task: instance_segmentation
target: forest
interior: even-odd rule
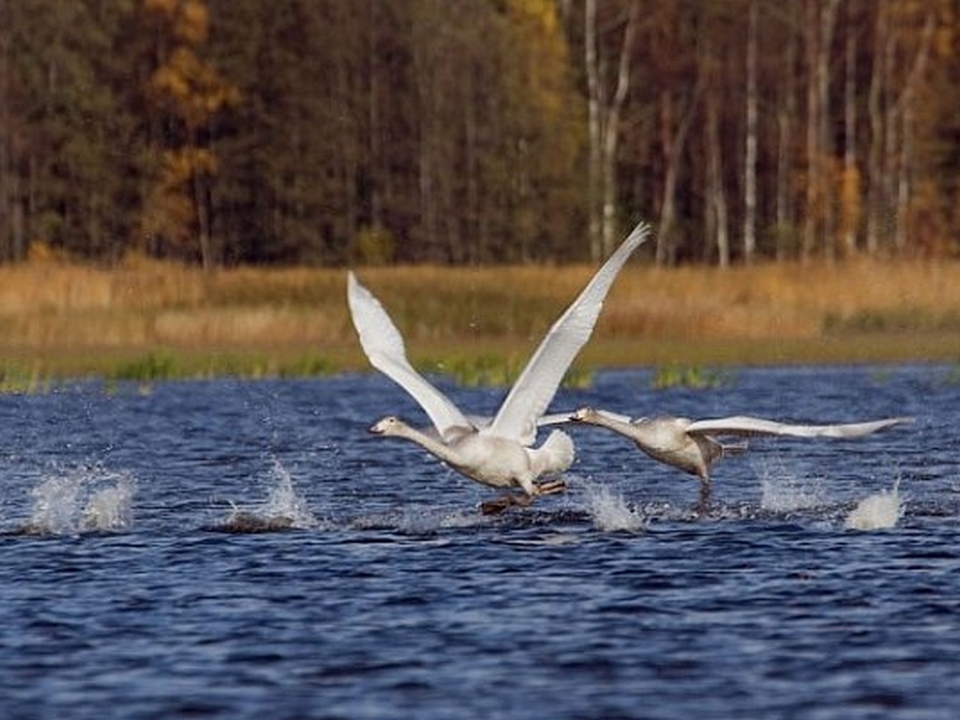
[[[960,254],[960,2],[954,0],[149,0],[0,0],[0,262],[13,263],[41,254],[111,265],[131,256],[172,259],[208,268],[248,265],[436,264],[467,265],[597,260],[609,253],[625,229],[644,216],[658,225],[656,240],[643,249],[650,263],[731,265],[773,260],[950,257]]]

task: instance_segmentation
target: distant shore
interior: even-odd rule
[[[12,391],[72,378],[131,380],[218,377],[301,377],[368,369],[347,314],[343,269],[229,269],[209,273],[175,264],[141,261],[107,269],[74,264],[36,263],[0,267],[0,386]],[[592,339],[575,364],[583,372],[608,366],[698,366],[938,361],[960,364],[960,263],[854,261],[842,264],[771,264],[722,270],[703,267],[657,268],[631,264],[616,281]],[[594,268],[580,265],[453,268],[430,266],[358,269],[364,280],[381,299],[404,334],[412,361],[427,370],[457,372],[478,382],[505,382],[524,362],[549,327],[587,280]]]

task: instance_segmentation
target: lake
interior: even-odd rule
[[[414,402],[382,375],[368,374],[299,381],[222,380],[110,386],[94,382],[65,385],[48,393],[0,396],[0,711],[7,718],[419,718],[652,718],[943,719],[960,717],[960,465],[960,371],[953,365],[724,369],[710,388],[653,390],[650,370],[600,371],[589,389],[560,391],[552,410],[588,404],[630,414],[702,417],[751,414],[782,420],[838,422],[911,414],[917,423],[857,440],[753,439],[748,453],[715,465],[713,506],[707,516],[696,515],[697,480],[646,458],[624,439],[590,427],[570,427],[580,456],[567,476],[569,492],[499,516],[482,516],[477,506],[496,494],[457,475],[412,444],[367,435],[366,428],[385,413],[425,422]],[[847,517],[869,496],[893,502],[902,515],[887,529],[848,530]],[[470,412],[493,412],[504,393],[493,389],[461,389],[443,385]]]

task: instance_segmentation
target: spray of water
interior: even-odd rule
[[[235,532],[265,532],[293,528],[313,528],[319,525],[317,519],[309,509],[306,500],[297,492],[291,475],[279,460],[275,460],[270,475],[273,483],[266,501],[260,505],[249,509],[244,509],[232,503],[232,511],[220,529]]]
[[[635,509],[629,507],[621,494],[617,493],[602,485],[586,484],[586,492],[587,510],[596,528],[605,532],[615,532],[619,531],[634,532],[639,532],[645,529],[646,522],[642,513]]]
[[[23,529],[30,534],[53,535],[76,535],[89,532],[121,532],[130,530],[133,525],[132,503],[136,490],[136,481],[130,474],[105,471],[101,468],[86,468],[46,478],[30,492],[34,502],[30,518]]]
[[[761,508],[766,511],[777,513],[786,513],[827,506],[830,501],[828,494],[821,481],[802,480],[787,470],[782,464],[758,466],[762,489]]]
[[[903,503],[899,493],[899,478],[890,490],[883,490],[863,498],[847,516],[844,524],[847,529],[859,530],[863,531],[894,528],[903,514]]]
[[[132,502],[136,489],[136,484],[130,476],[123,475],[117,478],[116,483],[99,489],[91,493],[82,514],[81,527],[82,531],[120,532],[131,529],[133,522]]]

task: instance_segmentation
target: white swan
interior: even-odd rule
[[[423,407],[437,433],[418,431],[392,415],[384,418],[369,428],[372,433],[408,439],[418,444],[467,477],[494,488],[519,488],[523,495],[510,495],[482,506],[485,512],[496,512],[514,504],[527,505],[536,496],[563,491],[563,481],[536,484],[538,477],[560,473],[571,465],[575,456],[572,440],[564,433],[555,429],[538,449],[533,447],[539,422],[572,361],[591,335],[609,288],[631,253],[648,238],[650,227],[641,222],[602,266],[565,313],[555,322],[510,390],[493,420],[486,422],[468,418],[452,402],[408,363],[402,336],[376,298],[362,286],[351,271],[348,275],[348,305],[362,346],[371,364],[405,389]]]
[[[564,420],[604,427],[633,440],[642,451],[654,459],[700,477],[700,506],[705,507],[709,500],[711,486],[710,469],[714,462],[728,455],[742,453],[747,449],[744,443],[730,445],[720,442],[719,436],[788,436],[804,438],[858,438],[896,425],[913,422],[912,418],[899,417],[859,423],[812,425],[787,424],[749,416],[736,416],[716,419],[694,420],[669,416],[632,418],[628,416],[587,407],[566,416],[552,414],[541,424],[555,424]]]

